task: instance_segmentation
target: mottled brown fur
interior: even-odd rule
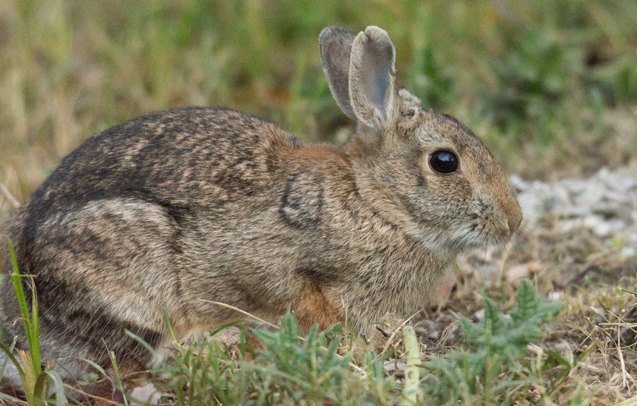
[[[22,273],[33,274],[39,301],[43,355],[70,379],[88,368],[79,358],[89,358],[102,365],[108,365],[107,347],[130,369],[142,369],[150,362],[148,351],[124,333],[132,332],[163,352],[169,342],[163,316],[167,316],[180,339],[243,315],[211,302],[222,302],[270,320],[293,309],[304,327],[317,322],[323,327],[345,318],[363,334],[387,313],[411,314],[426,304],[431,289],[444,266],[463,248],[504,241],[518,228],[521,212],[496,161],[469,130],[450,117],[422,109],[416,97],[395,87],[394,48],[385,31],[372,26],[356,36],[333,27],[321,33],[321,53],[332,93],[344,112],[357,120],[357,135],[344,147],[304,144],[275,125],[229,109],[191,108],[150,114],[116,126],[94,136],[69,155],[14,216],[6,230],[14,243]],[[0,287],[0,315],[12,334],[22,337],[16,303],[8,283]],[[429,156],[441,148],[455,152],[461,163],[456,173],[439,174],[429,166]]]

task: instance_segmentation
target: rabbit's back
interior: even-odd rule
[[[248,115],[228,109],[195,107],[149,114],[103,131],[88,140],[63,160],[60,166],[35,193],[29,204],[33,210],[40,212],[67,211],[87,201],[112,198],[138,198],[162,205],[186,206],[195,204],[217,206],[239,194],[258,194],[261,188],[266,188],[277,172],[277,157],[289,149],[295,148],[300,142],[274,125]]]

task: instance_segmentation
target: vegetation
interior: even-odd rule
[[[426,386],[426,398],[433,404],[455,404],[461,400],[467,404],[503,402],[512,403],[511,397],[524,387],[534,384],[545,385],[543,381],[549,379],[550,374],[536,376],[529,368],[514,368],[526,352],[527,345],[541,339],[542,335],[539,327],[545,322],[552,321],[559,309],[558,304],[548,303],[537,297],[530,282],[525,279],[517,291],[517,307],[508,315],[501,315],[494,301],[484,298],[485,317],[479,324],[473,324],[466,318],[460,318],[460,326],[466,342],[466,349],[454,350],[443,357],[436,357],[426,366],[433,372],[425,378]],[[554,389],[549,383],[548,393]]]
[[[376,0],[369,2],[326,0],[320,6],[305,1],[211,1],[179,0],[87,2],[78,0],[7,0],[0,7],[0,46],[3,56],[0,68],[0,181],[22,201],[56,165],[60,158],[92,133],[145,112],[194,104],[232,106],[270,119],[306,139],[341,141],[351,127],[332,100],[318,60],[317,35],[325,25],[341,25],[356,31],[371,23],[384,27],[397,45],[399,80],[423,99],[425,105],[456,115],[479,133],[511,171],[547,176],[560,168],[574,172],[598,167],[600,162],[615,166],[628,160],[628,147],[637,148],[634,134],[619,142],[624,148],[605,153],[600,143],[612,144],[618,118],[604,114],[608,109],[621,110],[637,101],[637,3],[629,0],[556,1],[544,2],[509,1],[455,2],[410,0],[399,2]],[[592,151],[601,157],[582,161],[574,168],[571,161]]]
[[[319,61],[317,38],[322,27],[339,24],[355,32],[372,23],[386,29],[397,46],[399,82],[422,98],[424,105],[457,116],[480,136],[509,171],[535,178],[587,173],[603,166],[620,166],[637,157],[637,2],[630,0],[481,1],[473,2],[372,0],[367,2],[328,0],[319,3],[290,0],[223,1],[163,0],[88,2],[81,0],[4,0],[0,6],[0,222],[41,183],[67,153],[93,133],[146,112],[190,105],[227,105],[268,119],[308,140],[342,143],[354,129],[332,100]],[[599,256],[613,250],[575,231],[567,238],[526,230],[497,260],[485,253],[500,271],[495,278],[460,275],[450,301],[443,307],[424,310],[427,329],[396,329],[379,349],[338,328],[301,334],[292,315],[285,315],[276,329],[240,327],[238,343],[218,341],[223,329],[179,348],[173,358],[151,377],[166,401],[181,404],[373,403],[556,404],[609,404],[636,395],[637,341],[636,260],[601,261]],[[70,400],[77,389],[62,385],[55,373],[39,363],[36,295],[32,304],[18,300],[29,339],[28,352],[16,353],[6,345],[2,350],[17,355],[10,362],[20,362],[27,400],[33,404]],[[562,309],[557,317],[555,304],[539,298],[528,283],[521,283],[514,301],[514,283],[506,280],[506,263],[521,264],[542,259],[543,271],[532,275],[537,292],[561,294]],[[586,270],[586,277],[566,279],[574,264]],[[6,272],[11,281],[24,280],[15,263]],[[555,316],[556,320],[548,329],[539,327]],[[92,379],[101,379],[105,371],[97,369]],[[560,285],[560,279],[578,282]]]
[[[36,294],[32,295],[30,307],[27,303],[22,280],[25,276],[20,275],[13,246],[9,241],[9,251],[12,273],[9,275],[21,314],[27,345],[27,350],[15,349],[15,339],[9,347],[0,342],[0,351],[6,355],[7,362],[0,366],[0,377],[10,362],[18,371],[26,402],[30,405],[46,405],[49,392],[49,386],[53,384],[57,400],[56,404],[62,404],[65,399],[62,380],[56,372],[43,368],[41,360],[38,311]],[[0,401],[4,399],[20,401],[0,392]],[[27,276],[31,285],[31,292],[36,290],[32,280]]]

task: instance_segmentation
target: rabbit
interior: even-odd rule
[[[154,361],[148,350],[124,332],[128,330],[161,352],[170,350],[165,315],[179,340],[244,316],[236,308],[270,321],[291,310],[305,329],[316,322],[322,327],[345,321],[362,335],[368,333],[376,321],[388,313],[408,315],[424,307],[440,273],[463,249],[506,242],[519,227],[522,219],[520,207],[499,164],[477,137],[456,119],[421,107],[420,99],[396,85],[395,48],[386,31],[372,25],[355,35],[338,27],[324,28],[319,37],[321,59],[332,95],[343,113],[356,122],[356,132],[345,145],[307,144],[273,124],[228,108],[191,107],[148,114],[95,134],[71,153],[15,214],[7,227],[7,234],[13,242],[21,272],[34,277],[40,312],[42,351],[45,361],[53,361],[65,380],[81,376],[90,366],[79,359],[88,358],[103,366],[110,365],[107,349],[114,352],[121,369],[142,370]],[[1,321],[24,348],[20,318],[8,278],[0,291]]]

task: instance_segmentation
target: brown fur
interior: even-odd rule
[[[323,326],[346,319],[363,334],[387,313],[411,314],[424,306],[437,277],[457,252],[465,248],[504,241],[519,227],[521,212],[496,161],[469,130],[450,117],[422,109],[416,96],[395,87],[394,47],[386,33],[374,26],[355,36],[337,28],[327,28],[321,35],[321,53],[332,93],[344,112],[357,120],[358,133],[346,146],[307,145],[271,123],[228,109],[192,108],[150,114],[119,125],[93,136],[71,154],[10,220],[7,231],[14,243],[22,273],[34,275],[39,303],[43,354],[70,380],[88,369],[78,358],[89,358],[102,365],[109,365],[107,347],[130,369],[142,369],[150,362],[148,351],[124,333],[128,330],[164,352],[169,340],[163,318],[166,314],[179,338],[244,316],[215,302],[222,302],[270,320],[291,309],[305,328],[315,322]],[[8,283],[0,287],[0,315],[12,334],[22,338],[16,303]],[[441,149],[453,151],[460,160],[457,172],[438,174],[428,163],[433,153]]]
[[[302,293],[299,301],[294,309],[294,312],[302,328],[307,329],[316,322],[320,328],[325,328],[340,321],[341,317],[337,304],[331,302],[323,293],[320,287],[317,283],[309,283],[307,287]]]

